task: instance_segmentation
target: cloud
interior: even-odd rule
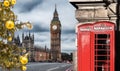
[[[44,0],[19,0],[17,5],[15,6],[19,7],[19,12],[21,13],[33,11],[31,10],[33,9],[38,5],[42,4]]]
[[[62,34],[75,34],[75,29],[64,29],[63,31],[62,29]]]
[[[46,28],[44,28],[44,27],[37,24],[34,24],[32,30],[25,29],[24,31],[26,32],[30,32],[29,31],[33,33],[44,32],[48,32],[50,30]]]

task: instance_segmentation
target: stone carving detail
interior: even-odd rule
[[[100,18],[98,19],[103,19],[103,20],[107,18],[108,18],[107,8],[106,10],[104,7],[99,7],[101,8],[97,8],[87,9],[80,9],[76,10],[76,14],[75,12],[76,16],[76,18],[82,21],[86,20],[85,21],[87,20],[91,20],[90,21],[94,19],[94,20]]]
[[[108,15],[116,15],[116,3],[112,3],[114,4],[110,4],[108,8]]]
[[[107,9],[101,8],[99,8],[95,10],[95,18],[104,17],[108,17],[107,14]]]

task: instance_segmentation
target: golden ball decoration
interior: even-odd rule
[[[0,6],[0,11],[2,11],[2,8]]]
[[[24,50],[21,52],[26,53],[27,52],[26,49],[22,49]]]
[[[27,70],[27,67],[26,66],[22,66],[22,70],[25,71]]]
[[[13,21],[8,21],[5,23],[5,27],[8,29],[12,29],[16,26],[15,25]]]
[[[10,35],[8,38],[8,41],[12,41],[12,37]]]
[[[32,29],[34,27],[30,24],[25,25],[29,28],[27,29]]]
[[[24,56],[20,56],[19,60],[20,58],[20,61],[23,57]]]
[[[26,22],[26,26],[29,27],[27,28],[31,30],[33,27],[29,22],[27,24]]]
[[[10,67],[11,65],[10,61],[9,63],[8,61],[6,64],[6,67]]]
[[[10,15],[10,16],[14,16],[14,14],[11,10]]]
[[[12,0],[11,4],[12,2],[12,5],[16,4],[16,0]]]
[[[25,26],[26,25],[21,25],[21,28],[24,28]]]
[[[28,62],[28,58],[26,57],[21,56],[20,59],[21,64],[27,64]]]
[[[9,7],[10,4],[9,1],[5,0],[4,2],[4,6],[7,7]]]

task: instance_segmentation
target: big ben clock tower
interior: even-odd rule
[[[55,9],[53,18],[50,25],[50,29],[51,39],[51,59],[55,61],[60,61],[61,59],[61,25],[58,15],[56,8],[56,7],[55,5]]]

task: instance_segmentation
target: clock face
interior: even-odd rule
[[[56,30],[58,28],[56,27],[58,26],[54,25],[52,26],[53,30]]]

